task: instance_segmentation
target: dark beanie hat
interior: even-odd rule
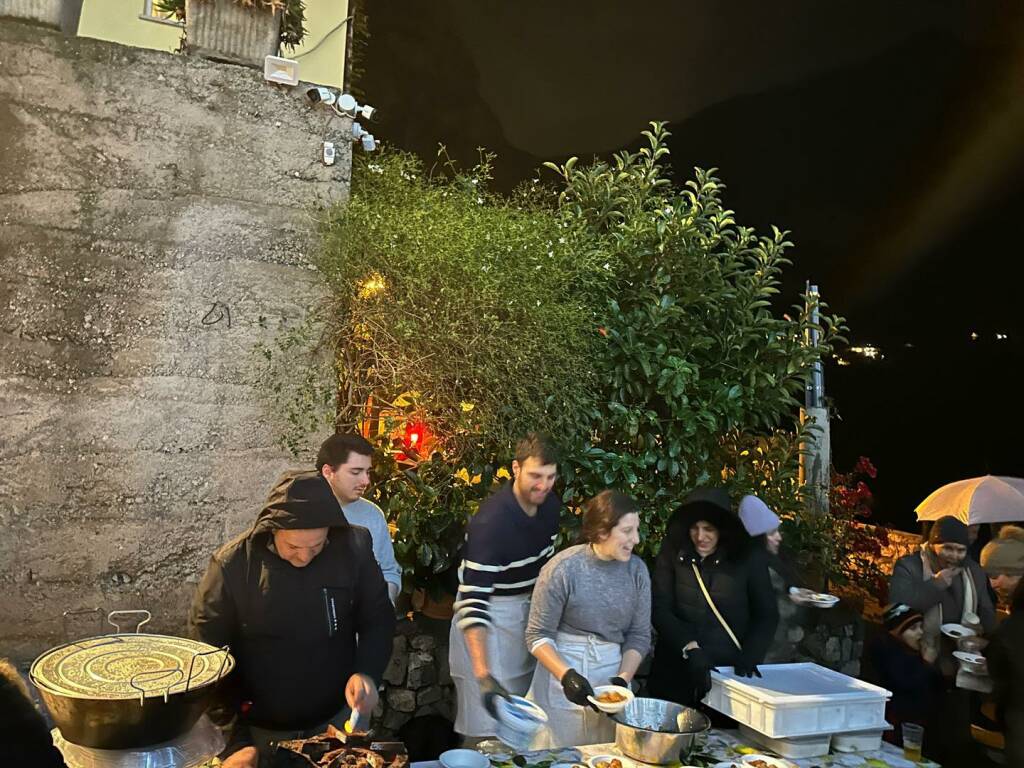
[[[944,516],[935,522],[929,534],[929,543],[938,544],[949,543],[969,546],[968,527],[960,520],[951,516]]]
[[[923,620],[922,614],[918,611],[905,604],[892,603],[885,607],[883,614],[883,625],[888,632],[898,635],[912,626],[915,622]]]

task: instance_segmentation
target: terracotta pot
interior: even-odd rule
[[[186,47],[189,53],[212,59],[250,66],[263,67],[265,56],[278,54],[281,18],[281,12],[272,12],[265,8],[246,8],[231,0],[186,0]]]
[[[452,620],[454,613],[453,608],[454,596],[445,593],[438,599],[434,599],[428,590],[418,588],[413,592],[412,601],[412,606],[415,611],[431,619],[444,620]]]

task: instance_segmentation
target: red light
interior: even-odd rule
[[[403,447],[414,452],[423,445],[426,434],[426,425],[422,422],[407,422],[405,426],[403,439],[402,440]]]

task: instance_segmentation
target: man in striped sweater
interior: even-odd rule
[[[457,715],[455,729],[467,743],[495,735],[494,706],[496,696],[525,695],[531,682],[535,661],[526,647],[525,636],[532,591],[540,571],[553,555],[562,503],[552,490],[557,474],[557,456],[547,439],[532,433],[518,442],[512,466],[513,479],[483,502],[469,524],[459,574],[459,585],[449,647],[451,673],[457,690]]]

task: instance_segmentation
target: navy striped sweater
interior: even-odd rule
[[[462,561],[459,570],[458,598],[454,606],[457,626],[463,630],[474,625],[491,626],[489,603],[491,597],[517,595],[531,592],[542,568],[554,554],[554,544],[558,533],[561,501],[553,491],[539,507],[535,516],[529,517],[518,504],[510,480],[499,490],[486,499],[468,525]]]

